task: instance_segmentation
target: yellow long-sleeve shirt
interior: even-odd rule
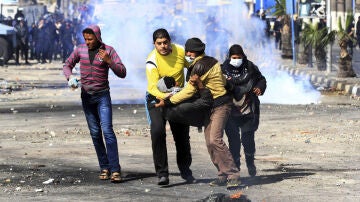
[[[179,45],[175,44],[171,44],[172,52],[168,55],[164,56],[158,53],[158,52],[155,48],[148,56],[146,63],[146,74],[148,83],[147,88],[148,93],[156,97],[164,99],[166,97],[166,93],[160,92],[157,87],[157,83],[159,79],[165,76],[173,77],[180,87],[184,87],[184,68],[186,64],[184,57],[185,56],[185,52],[183,47]]]

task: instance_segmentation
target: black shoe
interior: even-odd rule
[[[239,179],[229,179],[226,184],[228,190],[229,189],[233,189],[239,187],[241,184],[241,180]]]
[[[186,181],[187,184],[191,184],[196,183],[196,179],[191,175],[187,176],[182,178]]]
[[[218,178],[215,180],[210,182],[209,185],[212,186],[224,186],[228,183],[227,182],[226,178]]]
[[[254,159],[255,159],[253,154],[251,155],[245,155],[246,163],[248,170],[249,175],[252,177],[256,175],[256,167],[254,163]]]
[[[168,185],[169,183],[169,178],[167,177],[163,176],[159,178],[158,185]]]
[[[256,170],[256,166],[253,164],[249,164],[251,165],[247,165],[249,175],[252,177],[256,176],[257,171]]]

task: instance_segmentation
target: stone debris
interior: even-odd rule
[[[44,190],[40,188],[36,189],[35,188],[35,192],[44,192]]]
[[[120,130],[120,134],[123,134],[125,136],[130,136],[131,134],[130,129],[126,128],[121,128]],[[119,134],[119,132],[116,133]]]
[[[54,180],[55,179],[52,178],[48,179],[48,180],[43,182],[42,184],[50,184],[54,182]]]

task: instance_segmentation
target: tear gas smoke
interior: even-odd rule
[[[105,1],[100,5],[95,5],[94,15],[99,21],[104,42],[114,46],[128,70],[128,74],[126,80],[120,80],[111,74],[110,80],[111,90],[114,102],[118,103],[127,100],[132,103],[143,103],[143,98],[145,94],[147,83],[145,73],[145,61],[148,55],[153,48],[152,33],[159,28],[166,28],[171,35],[172,41],[183,46],[187,38],[198,37],[206,43],[206,54],[217,58],[221,63],[226,57],[228,49],[232,44],[239,44],[243,47],[248,59],[258,65],[261,71],[266,78],[268,86],[265,95],[260,98],[263,103],[294,104],[302,104],[317,103],[321,94],[311,86],[308,80],[296,80],[285,72],[277,70],[281,64],[280,53],[275,50],[273,39],[266,41],[264,32],[265,24],[261,19],[254,17],[249,17],[247,6],[241,1],[233,0],[231,4],[219,5],[210,1],[206,4],[198,4],[192,1],[184,3],[182,8],[178,8],[176,1],[169,1],[165,4],[160,1],[127,1]]]

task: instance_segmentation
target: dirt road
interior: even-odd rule
[[[211,187],[207,185],[216,175],[216,171],[209,158],[204,141],[203,134],[197,132],[196,128],[191,128],[191,142],[193,158],[192,168],[195,176],[198,180],[196,184],[185,184],[179,175],[175,160],[175,149],[170,130],[168,136],[169,164],[171,173],[169,186],[161,187],[155,185],[157,181],[154,171],[151,150],[151,142],[145,112],[143,105],[126,105],[114,104],[114,128],[118,138],[120,161],[123,171],[124,183],[112,184],[108,181],[97,180],[98,170],[97,161],[80,104],[79,92],[66,89],[58,68],[47,68],[37,72],[30,71],[23,77],[26,67],[19,66],[23,69],[21,76],[9,67],[0,69],[1,77],[9,81],[17,81],[24,84],[18,91],[0,95],[0,183],[0,201],[199,201],[212,195],[221,193],[228,197],[233,194],[242,193],[241,201],[360,201],[360,158],[358,153],[360,149],[360,102],[347,97],[327,96],[321,104],[311,105],[285,105],[263,104],[261,108],[261,116],[260,127],[256,134],[256,163],[259,175],[250,179],[245,164],[241,166],[242,186],[235,190],[228,190],[224,187]],[[39,81],[35,88],[34,81]]]

